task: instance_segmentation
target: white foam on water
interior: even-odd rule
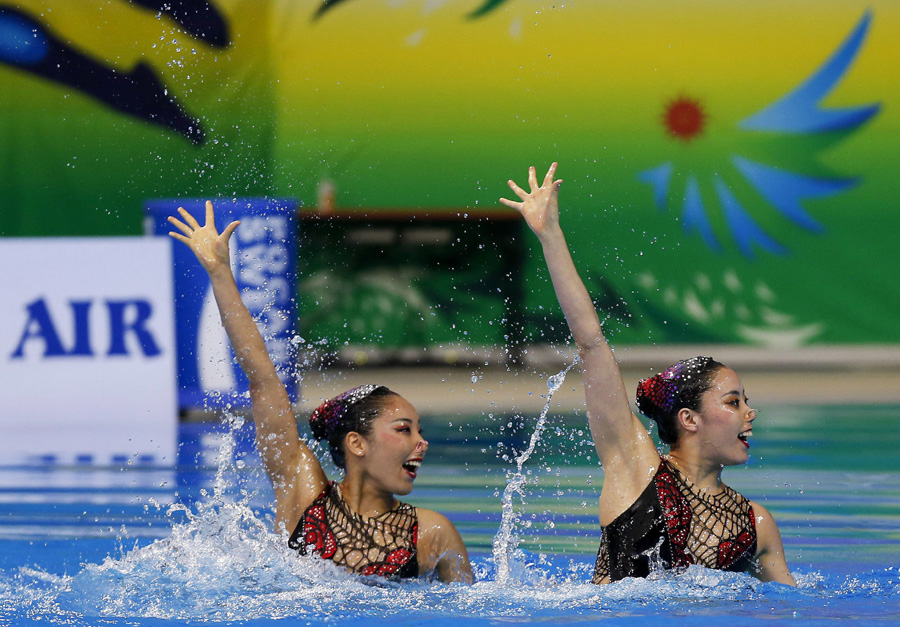
[[[45,623],[81,624],[86,618],[100,617],[112,625],[130,619],[161,619],[189,622],[275,621],[284,619],[329,622],[362,619],[362,624],[422,620],[457,620],[473,617],[520,618],[530,620],[583,620],[587,617],[670,615],[704,617],[706,625],[719,624],[733,615],[788,616],[798,610],[811,614],[825,599],[880,607],[900,594],[900,574],[893,568],[852,576],[798,573],[798,589],[763,583],[745,574],[716,571],[693,566],[682,573],[664,572],[647,579],[628,579],[601,587],[590,583],[593,564],[585,560],[529,554],[517,548],[515,508],[505,509],[493,556],[477,556],[473,561],[476,584],[444,584],[423,580],[402,583],[351,575],[328,561],[302,556],[287,548],[286,536],[272,532],[272,521],[257,515],[249,505],[252,494],[236,500],[228,495],[235,442],[233,432],[222,438],[217,473],[210,498],[191,507],[172,505],[167,512],[174,521],[168,537],[85,566],[75,575],[57,575],[22,566],[12,573],[0,571],[0,623],[20,617]],[[524,466],[538,442],[548,412],[546,407],[526,451],[519,455],[504,496],[504,506],[521,493]],[[550,395],[560,386],[567,369],[549,381]],[[241,421],[231,419],[234,429]]]
[[[0,577],[0,618],[12,611],[51,622],[71,622],[78,617],[146,618],[204,622],[294,620],[339,621],[351,619],[420,618],[521,617],[533,620],[543,617],[570,618],[598,615],[627,615],[668,612],[725,617],[734,612],[781,606],[809,608],[825,599],[887,601],[899,592],[896,571],[839,578],[799,573],[799,589],[761,582],[745,574],[716,571],[694,566],[681,573],[667,572],[651,579],[628,579],[601,587],[590,583],[592,564],[560,557],[552,561],[517,550],[505,581],[489,577],[494,568],[489,556],[474,559],[477,582],[472,585],[435,583],[422,580],[400,583],[351,575],[327,561],[300,556],[286,547],[286,538],[273,532],[244,502],[209,502],[197,505],[184,523],[175,524],[169,537],[87,566],[73,576],[60,576],[21,567],[12,578]]]

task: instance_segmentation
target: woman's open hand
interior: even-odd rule
[[[508,207],[514,208],[521,213],[529,227],[540,239],[544,235],[558,228],[559,224],[558,191],[563,180],[553,180],[558,165],[555,161],[550,167],[542,183],[538,184],[535,167],[529,167],[528,181],[530,188],[530,192],[526,192],[512,180],[508,180],[508,185],[521,200],[521,203],[501,198],[500,203]]]
[[[230,260],[228,246],[229,239],[240,222],[235,221],[228,225],[220,235],[215,226],[213,205],[211,201],[207,201],[205,225],[201,227],[197,220],[187,211],[179,206],[178,211],[183,221],[171,216],[167,220],[182,233],[170,232],[170,236],[186,244],[193,252],[206,271],[211,273],[218,268],[223,267],[230,269]]]

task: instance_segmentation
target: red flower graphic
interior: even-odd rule
[[[706,120],[706,115],[699,101],[685,97],[680,97],[669,103],[666,107],[663,117],[664,124],[669,134],[677,139],[688,142],[703,133]]]

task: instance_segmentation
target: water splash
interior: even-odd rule
[[[217,467],[210,495],[205,489],[200,492],[207,499],[190,506],[174,503],[167,506],[168,519],[185,519],[183,523],[173,523],[169,536],[116,557],[109,556],[99,564],[87,564],[77,575],[59,577],[34,571],[19,573],[40,583],[44,591],[40,604],[44,611],[72,616],[138,617],[220,621],[230,621],[253,617],[277,618],[287,612],[295,616],[298,603],[307,609],[298,615],[328,616],[328,604],[336,590],[372,587],[328,561],[302,556],[286,548],[286,536],[272,531],[272,521],[254,511],[250,504],[255,494],[246,491],[236,500],[228,492],[236,485],[234,459],[237,432],[243,424],[241,417],[229,416],[225,419],[229,429],[220,440]]]
[[[502,496],[501,507],[501,523],[492,543],[495,572],[495,578],[498,584],[503,585],[510,580],[511,566],[515,561],[519,540],[515,530],[521,515],[514,509],[512,501],[515,494],[524,498],[523,486],[529,481],[523,470],[524,465],[532,455],[544,430],[553,395],[562,385],[568,372],[578,363],[578,359],[555,375],[549,377],[547,382],[548,388],[547,400],[535,427],[526,450],[516,457],[516,472],[508,474],[506,487]]]
[[[896,567],[848,575],[797,571],[798,589],[758,581],[745,574],[716,571],[693,566],[681,573],[667,571],[655,579],[628,579],[601,587],[590,583],[594,555],[532,555],[516,549],[513,495],[524,487],[524,468],[543,436],[549,400],[527,449],[516,458],[517,487],[507,487],[502,530],[506,530],[505,574],[500,573],[497,556],[474,555],[473,564],[478,582],[472,586],[414,581],[401,584],[352,576],[327,561],[301,556],[287,549],[285,536],[272,532],[271,520],[251,506],[251,495],[230,496],[236,485],[233,460],[240,419],[229,419],[232,429],[220,440],[217,472],[203,501],[189,506],[166,504],[172,523],[168,537],[83,567],[75,575],[60,575],[23,567],[7,570],[0,568],[0,625],[36,624],[77,626],[154,624],[164,619],[174,624],[223,623],[263,627],[290,622],[337,624],[350,621],[359,626],[457,622],[464,619],[479,626],[517,618],[533,622],[570,623],[611,618],[631,618],[630,624],[658,623],[712,627],[740,616],[749,623],[788,622],[797,627],[814,627],[832,618],[836,607],[845,614],[875,616],[886,622],[899,615],[900,581]],[[547,381],[551,396],[561,385],[569,368]]]
[[[644,617],[634,624],[656,622],[654,617],[665,616],[669,624],[713,626],[738,615],[751,622],[792,619],[795,611],[810,622],[792,621],[791,625],[819,625],[829,617],[829,604],[885,617],[896,611],[897,573],[893,568],[847,576],[798,573],[798,589],[759,581],[745,574],[716,571],[693,565],[680,574],[669,570],[657,579],[627,579],[601,587],[590,583],[590,563],[562,558],[530,566],[528,579],[508,586],[488,579],[469,586],[432,584],[420,581],[399,584],[354,577],[322,561],[287,555],[279,537],[240,540],[248,546],[242,552],[236,540],[216,549],[204,541],[179,545],[182,539],[157,543],[116,560],[107,560],[69,578],[21,568],[12,581],[0,572],[0,624],[21,624],[14,616],[27,616],[42,624],[89,625],[135,625],[135,619],[163,619],[185,624],[235,622],[259,627],[306,620],[336,624],[351,620],[358,625],[388,625],[465,620],[484,625],[517,617],[540,622],[565,623],[620,616]],[[475,570],[486,573],[490,568],[487,558],[475,558]],[[201,560],[186,559],[193,552]]]
[[[648,549],[641,554],[648,558],[649,572],[648,579],[656,579],[663,575],[667,569],[666,564],[662,557],[661,553],[665,538],[661,536],[655,546]]]

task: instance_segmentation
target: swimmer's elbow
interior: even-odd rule
[[[576,346],[582,359],[594,354],[599,350],[604,350],[608,348],[606,340],[602,333],[600,332],[581,338],[576,338]]]
[[[449,552],[443,556],[439,562],[437,572],[439,580],[444,583],[459,583],[470,585],[474,583],[474,577],[469,560],[467,556],[454,552]]]
[[[457,583],[461,583],[467,585],[472,585],[474,582],[474,576],[470,568],[469,570],[460,573]]]
[[[786,571],[783,577],[772,580],[792,587],[797,587],[797,583],[792,574],[788,571]]]
[[[781,560],[768,560],[762,558],[758,560],[757,566],[751,573],[760,581],[769,583],[772,582],[795,587],[798,585],[783,559]]]

